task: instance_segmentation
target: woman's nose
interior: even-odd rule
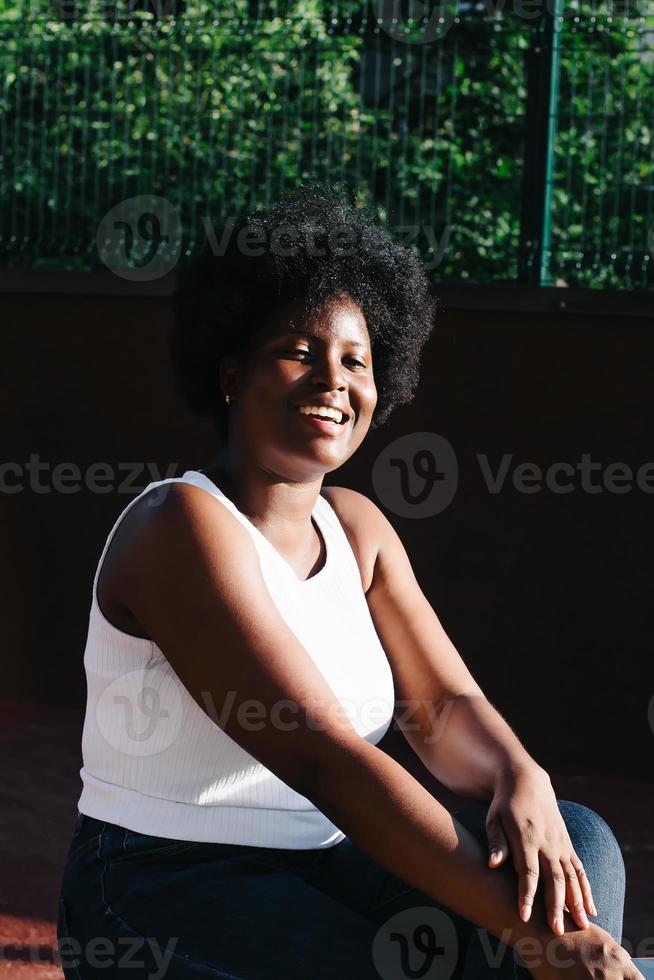
[[[314,368],[314,377],[328,386],[328,390],[342,389],[345,388],[343,367],[338,358],[326,356],[316,361]]]

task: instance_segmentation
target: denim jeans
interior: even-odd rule
[[[296,850],[183,841],[145,835],[80,814],[75,826],[61,887],[57,933],[62,968],[67,980],[143,980],[188,980],[207,977],[235,980],[437,980],[481,980],[490,976],[511,980],[525,980],[531,975],[511,948],[455,914],[378,864],[348,838],[329,848]],[[621,941],[625,877],[621,851],[609,826],[593,811],[577,803],[558,801],[574,847],[589,877],[599,917],[593,920]],[[485,805],[454,812],[455,818],[485,842]]]

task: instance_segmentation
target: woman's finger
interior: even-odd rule
[[[559,859],[550,859],[542,854],[542,866],[545,898],[548,922],[553,932],[557,935],[562,935],[564,931],[563,910],[566,897],[566,879]]]
[[[513,857],[513,863],[518,876],[518,908],[521,919],[526,922],[529,920],[537,889],[539,878],[539,872],[538,849],[531,845],[526,845],[520,840],[511,841],[511,846]]]
[[[495,814],[489,811],[486,822],[486,832],[488,845],[489,859],[489,867],[493,868],[497,868],[507,859],[509,852],[509,845],[500,820]]]
[[[587,914],[594,916],[598,916],[598,913],[593,899],[591,886],[581,862],[577,855],[573,852],[571,856],[570,861],[575,871],[580,888],[584,899],[584,903]]]
[[[566,903],[568,908],[576,923],[583,929],[587,928],[590,924],[587,918],[585,908],[584,898],[576,872],[570,860],[561,859],[561,866],[566,879]]]

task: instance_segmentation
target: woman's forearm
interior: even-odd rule
[[[438,902],[511,945],[525,937],[543,940],[551,937],[542,908],[536,903],[529,923],[523,923],[518,914],[517,887],[514,873],[508,868],[488,869],[485,847],[464,827],[415,779],[397,762],[381,750],[361,739],[361,745],[344,750],[339,761],[316,769],[313,781],[304,794],[355,843],[381,865]]]
[[[466,693],[445,700],[437,713],[438,722],[430,733],[413,732],[410,743],[425,766],[438,780],[453,791],[468,794],[484,802],[491,799],[500,780],[506,773],[520,769],[539,768],[499,713],[481,693]]]

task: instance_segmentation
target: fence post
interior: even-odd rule
[[[527,87],[521,221],[518,266],[518,278],[520,282],[541,286],[550,285],[550,265],[548,252],[550,247],[553,173],[559,91],[561,40],[564,0],[545,0],[545,8],[533,28],[526,60]]]

